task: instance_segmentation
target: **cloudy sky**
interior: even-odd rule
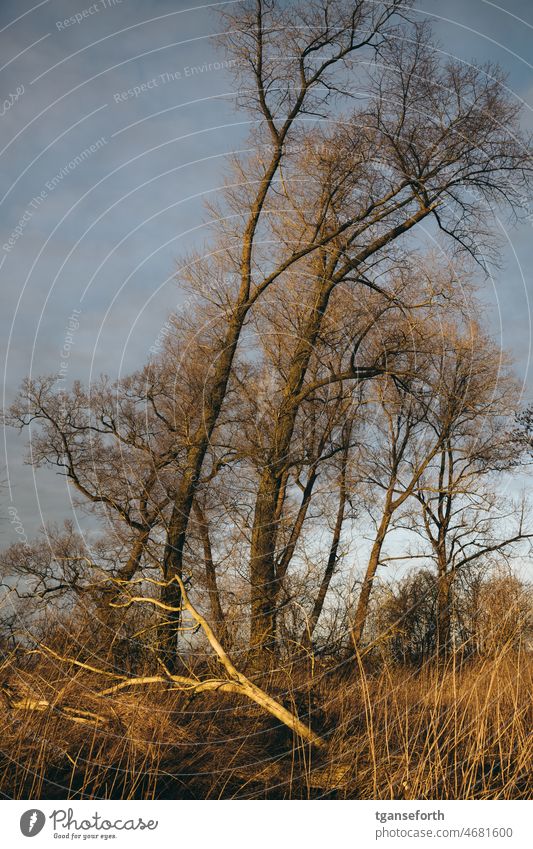
[[[175,275],[180,256],[206,239],[204,200],[215,197],[224,177],[224,156],[246,146],[246,115],[236,110],[231,80],[210,38],[220,27],[216,12],[224,3],[203,4],[192,0],[40,0],[2,0],[0,7],[1,71],[0,138],[0,272],[3,302],[0,310],[4,403],[11,401],[23,376],[58,372],[68,343],[67,378],[87,380],[102,372],[117,376],[143,364],[167,316],[181,298]],[[416,9],[433,20],[441,49],[467,62],[494,60],[506,69],[511,93],[524,104],[524,124],[533,128],[533,4],[528,0],[446,0],[421,0]],[[510,230],[502,221],[503,258],[501,266],[484,284],[488,318],[503,345],[512,349],[528,398],[533,386],[529,376],[530,308],[528,299],[533,255],[533,223]],[[25,435],[6,434],[4,443],[6,488],[2,505],[1,544],[16,538],[17,527],[31,537],[43,522],[62,519],[72,513],[68,491],[52,472],[34,470],[23,464]],[[80,325],[67,340],[72,315]]]

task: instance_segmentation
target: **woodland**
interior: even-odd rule
[[[517,101],[510,96],[498,66],[466,64],[441,52],[429,28],[406,2],[359,0],[246,0],[221,13],[216,49],[234,77],[236,111],[250,121],[246,153],[228,155],[217,203],[205,208],[210,233],[202,247],[180,257],[175,282],[184,297],[146,363],[128,376],[67,384],[55,374],[28,377],[3,413],[5,426],[27,434],[27,462],[65,477],[78,506],[92,517],[87,533],[68,521],[47,526],[35,539],[10,545],[0,553],[0,700],[3,706],[0,791],[4,798],[241,798],[518,799],[531,797],[533,645],[531,566],[533,516],[527,499],[508,483],[529,476],[533,423],[511,358],[495,338],[484,298],[486,270],[501,256],[494,216],[518,223],[532,183],[532,148]]]

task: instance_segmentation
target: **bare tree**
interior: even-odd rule
[[[412,524],[430,543],[432,557],[436,563],[438,583],[437,606],[437,641],[439,652],[447,653],[452,637],[453,585],[458,573],[490,556],[505,555],[531,538],[525,505],[513,504],[496,493],[490,481],[494,474],[515,468],[522,461],[511,438],[512,413],[518,406],[519,388],[502,353],[486,336],[473,320],[466,333],[448,328],[449,349],[443,355],[439,391],[441,402],[433,406],[431,414],[432,429],[440,436],[439,450],[418,481],[415,494],[421,508],[422,525],[418,530],[415,518]]]
[[[155,417],[146,415],[146,394],[143,401],[142,377],[135,376],[113,385],[104,378],[87,391],[77,382],[70,391],[58,389],[54,377],[25,380],[17,399],[8,412],[7,422],[21,428],[36,424],[42,427],[32,436],[28,461],[37,466],[46,465],[54,468],[70,482],[81,497],[81,503],[105,516],[120,539],[130,546],[129,554],[117,577],[126,581],[136,574],[151,533],[162,521],[168,495],[162,483],[165,471],[174,461],[175,452],[173,446],[155,451],[153,430]]]
[[[254,368],[244,344],[253,322],[292,321],[270,402],[270,427],[265,430],[254,492],[248,558],[251,611],[250,645],[260,667],[266,663],[274,646],[280,589],[308,508],[315,474],[312,462],[292,540],[283,541],[293,477],[295,440],[305,408],[337,385],[341,398],[359,390],[360,382],[401,368],[401,351],[411,345],[408,316],[416,306],[417,293],[398,285],[398,266],[409,276],[407,234],[422,222],[440,228],[451,244],[481,262],[491,242],[490,209],[505,206],[512,213],[530,177],[530,150],[519,129],[519,107],[508,99],[499,71],[444,62],[431,44],[429,28],[408,21],[408,3],[336,0],[286,5],[275,0],[240,3],[235,16],[228,16],[224,45],[236,62],[241,104],[252,114],[251,153],[234,158],[220,208],[214,210],[212,251],[185,258],[177,276],[192,294],[185,313],[176,320],[163,356],[121,387],[92,389],[86,399],[79,387],[48,417],[40,411],[41,397],[51,395],[48,383],[24,388],[47,432],[41,461],[59,462],[87,501],[112,511],[118,522],[134,532],[126,576],[134,575],[149,543],[164,529],[162,600],[172,620],[161,635],[167,664],[172,667],[179,627],[179,592],[188,553],[197,547],[190,518],[195,500],[228,463],[240,464],[238,417],[247,411],[241,385]],[[299,292],[299,307],[291,320],[282,307],[284,293]],[[356,322],[341,313],[347,304],[358,304]],[[107,475],[106,485],[95,473],[94,456]],[[203,556],[210,562],[203,521],[195,529],[204,529]],[[216,603],[213,568],[209,567],[212,601]],[[27,424],[26,408],[13,414]],[[402,331],[394,327],[393,317],[401,318]]]
[[[487,70],[463,69],[452,62],[443,67],[427,42],[427,31],[408,25],[406,32],[390,31],[399,5],[330,2],[290,7],[290,26],[281,25],[288,12],[276,3],[255,2],[229,20],[227,44],[238,61],[243,100],[259,122],[251,137],[258,152],[235,163],[235,179],[226,192],[227,214],[221,215],[216,250],[208,259],[191,258],[182,273],[210,302],[217,317],[217,339],[209,351],[213,367],[206,376],[197,428],[191,435],[187,463],[175,496],[166,561],[170,570],[180,571],[193,496],[208,445],[224,403],[238,342],[250,309],[272,285],[294,276],[312,281],[304,287],[309,314],[293,352],[278,413],[278,422],[257,493],[251,555],[251,582],[254,588],[252,642],[259,650],[273,639],[274,603],[270,589],[275,581],[276,513],[284,473],[283,460],[290,446],[306,372],[333,291],[341,282],[375,289],[368,270],[385,248],[433,213],[442,229],[478,257],[475,241],[485,235],[487,215],[482,202],[517,200],[529,166],[527,148],[517,134],[518,108],[506,100],[499,78]],[[322,124],[311,124],[308,131],[299,119],[309,113],[331,114],[331,94],[349,95],[355,85],[353,77],[342,78],[356,49],[376,49],[367,102],[340,125],[324,130]],[[340,77],[331,81],[336,67]]]

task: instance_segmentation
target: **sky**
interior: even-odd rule
[[[204,4],[190,0],[72,0],[0,0],[0,279],[2,296],[0,339],[2,353],[3,405],[10,404],[23,377],[62,372],[68,382],[77,378],[86,383],[103,372],[114,377],[143,366],[167,316],[184,298],[175,275],[182,256],[207,242],[205,200],[214,200],[224,181],[226,154],[246,147],[247,115],[236,107],[232,80],[211,38],[221,28],[217,11],[227,3]],[[510,95],[523,103],[523,125],[533,129],[533,4],[528,0],[446,0],[420,0],[416,13],[431,18],[442,51],[467,62],[497,61],[507,73]],[[524,401],[532,398],[533,380],[529,368],[531,335],[529,298],[533,252],[533,216],[514,229],[503,221],[498,224],[503,245],[501,265],[482,282],[487,321],[504,347],[511,349],[524,387]],[[5,487],[0,502],[0,545],[34,536],[40,525],[70,517],[83,523],[83,516],[73,507],[67,483],[49,470],[35,470],[24,463],[26,435],[5,431],[2,450]],[[524,200],[525,213],[533,212],[533,198]]]

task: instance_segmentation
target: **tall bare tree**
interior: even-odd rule
[[[509,367],[506,356],[486,335],[476,322],[471,321],[466,331],[447,327],[447,348],[441,355],[439,391],[440,401],[431,407],[430,422],[439,440],[439,449],[418,479],[415,494],[421,507],[421,532],[429,542],[437,573],[437,643],[439,652],[446,655],[452,639],[453,586],[459,572],[490,556],[496,557],[524,545],[531,537],[525,505],[511,504],[494,491],[490,476],[517,468],[522,459],[512,439],[512,411],[518,407],[519,387]]]
[[[228,462],[240,463],[235,406],[241,403],[243,377],[254,369],[245,344],[252,322],[287,292],[299,292],[300,309],[287,337],[282,366],[269,399],[271,427],[265,432],[255,488],[249,542],[248,571],[251,590],[251,650],[263,666],[274,647],[279,588],[292,543],[278,565],[296,435],[305,405],[318,400],[320,391],[337,386],[343,398],[359,388],[361,381],[400,368],[401,348],[411,343],[389,325],[380,348],[372,329],[381,314],[408,316],[416,301],[407,290],[399,297],[395,267],[408,267],[409,233],[420,223],[439,228],[452,245],[480,262],[491,245],[490,209],[516,210],[530,176],[530,149],[519,128],[519,108],[508,96],[499,71],[444,61],[432,45],[429,27],[409,21],[409,3],[360,0],[325,0],[287,5],[277,0],[249,0],[227,16],[223,48],[234,58],[241,105],[251,117],[250,153],[234,158],[219,208],[214,209],[212,250],[185,258],[177,275],[191,295],[186,312],[176,324],[161,361],[152,364],[114,399],[90,422],[76,423],[68,439],[51,426],[62,458],[76,445],[68,475],[89,501],[109,508],[137,533],[127,571],[132,576],[155,526],[164,528],[162,601],[168,610],[166,661],[172,667],[179,624],[179,579],[183,578],[194,500]],[[120,475],[107,494],[94,477],[74,479],[84,451],[78,443],[82,433],[91,438],[109,471],[130,451],[132,471],[143,452],[147,455],[133,505]],[[357,323],[342,322],[343,301],[359,304]],[[328,333],[333,340],[331,315],[342,354],[328,360]],[[131,420],[136,406],[145,409],[148,433]],[[371,325],[361,322],[366,309]],[[80,400],[70,398],[76,412]]]

